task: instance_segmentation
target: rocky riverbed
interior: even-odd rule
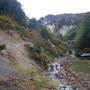
[[[49,65],[48,69],[48,73],[51,79],[54,80],[60,84],[60,86],[56,89],[59,90],[74,90],[71,85],[70,85],[65,77],[65,70],[64,69],[61,61],[57,61],[55,62],[54,62],[50,64]],[[76,90],[78,90],[77,88]]]
[[[79,74],[71,69],[71,67],[69,63],[65,60],[67,58],[57,58],[59,59],[54,62],[50,64],[49,65],[48,74],[49,72],[49,77],[54,80],[58,82],[60,85],[57,90],[90,90],[89,85],[90,84],[86,82],[90,80],[85,81],[84,78],[81,77],[80,74]]]

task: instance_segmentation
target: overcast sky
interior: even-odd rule
[[[20,3],[21,1],[22,7],[24,10],[27,16],[31,17],[30,18],[34,17],[38,19],[43,16],[47,15],[48,14],[56,14],[71,13],[79,13],[86,12],[90,11],[90,0],[18,0]]]

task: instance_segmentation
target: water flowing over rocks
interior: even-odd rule
[[[68,83],[66,79],[64,78],[65,74],[65,72],[63,68],[63,65],[59,62],[54,62],[50,64],[49,63],[48,70],[48,71],[50,78],[58,82],[60,85],[57,90],[73,90],[71,85],[69,84]]]
[[[48,71],[50,78],[58,82],[60,85],[57,90],[90,90],[90,86],[88,85],[90,85],[89,80],[85,80],[88,78],[83,78],[80,76],[81,75],[72,70],[70,64],[68,62],[64,61],[64,58],[59,58],[59,60],[50,64],[49,63]]]

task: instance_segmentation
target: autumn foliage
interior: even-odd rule
[[[0,29],[11,29],[15,30],[19,29],[19,25],[9,17],[7,16],[0,16]]]

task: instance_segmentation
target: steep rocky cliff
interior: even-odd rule
[[[74,28],[78,26],[79,26],[80,23],[83,22],[83,18],[85,15],[85,13],[82,13],[78,14],[67,14],[53,15],[48,15],[42,18],[40,18],[40,21],[44,24],[42,25],[46,25],[49,29],[52,28],[52,32],[57,33],[59,32],[60,33],[64,35],[65,33]]]

